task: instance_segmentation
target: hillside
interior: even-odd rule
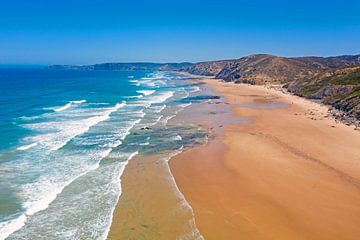
[[[197,75],[214,76],[218,74],[225,66],[233,61],[234,60],[225,60],[221,61],[216,61],[202,62],[198,63],[182,68],[181,71],[189,72],[189,73]]]
[[[308,80],[321,77],[327,75],[330,70],[352,66],[360,65],[360,56],[343,56],[326,58],[316,57],[287,58],[270,55],[260,54],[258,55],[253,55],[245,57],[229,62],[219,73],[216,77],[227,81],[242,82],[254,84],[277,83],[286,83],[296,81]]]
[[[199,63],[186,68],[187,72],[203,75],[214,75],[218,79],[239,83],[262,84],[281,84],[288,90],[294,94],[308,98],[321,100],[324,104],[329,104],[338,109],[345,112],[349,116],[360,120],[360,55],[348,56],[326,57],[308,57],[288,58],[262,54],[257,54],[244,57],[236,60]]]
[[[262,54],[260,55],[252,55],[235,60],[229,63],[217,74],[216,78],[222,79],[226,81],[230,81],[257,84],[275,83],[277,84],[282,83],[305,78],[303,77],[318,76],[324,74],[325,67],[319,66],[315,66],[308,62],[293,58],[286,58]]]
[[[346,112],[350,116],[354,117],[358,120],[360,120],[360,67],[350,67],[352,68],[347,68],[336,70],[323,77],[314,79],[310,81],[294,81],[286,85],[287,89],[297,95],[312,99],[320,99],[323,103],[331,105],[340,110]]]

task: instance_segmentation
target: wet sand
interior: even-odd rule
[[[224,107],[223,113],[207,114],[200,111],[186,112],[179,119],[206,125],[213,133],[207,145],[189,150],[171,159],[170,166],[179,188],[192,207],[195,214],[196,225],[205,239],[225,239],[229,240],[244,239],[358,239],[360,235],[360,132],[352,128],[327,117],[327,108],[310,101],[259,86],[238,85],[211,80],[206,80],[216,93],[226,97],[226,102],[217,104],[213,103],[208,106]]]
[[[166,160],[164,160],[164,156],[154,155],[149,156],[139,155],[131,160],[127,166],[121,178],[122,184],[122,193],[114,213],[113,220],[108,239],[119,240],[164,239],[176,239],[180,237],[183,239],[196,239],[198,232],[194,232],[196,229],[192,212],[175,185]]]

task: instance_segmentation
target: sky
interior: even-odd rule
[[[221,59],[232,59],[251,54],[265,53],[283,56],[329,56],[351,54],[360,54],[360,0],[311,0],[294,1],[288,0],[207,0],[184,0],[180,1],[162,0],[129,0],[125,1],[105,0],[0,0],[0,64],[88,64],[106,62],[132,62],[136,61],[173,62],[189,61],[194,62]]]

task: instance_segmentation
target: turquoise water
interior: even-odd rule
[[[120,177],[128,161],[138,154],[149,154],[159,151],[177,151],[205,137],[205,133],[183,126],[167,126],[167,122],[183,109],[192,103],[185,100],[199,91],[199,87],[189,83],[181,76],[170,72],[120,71],[89,71],[30,69],[0,69],[0,239],[105,239],[108,233],[114,208],[121,193]]]

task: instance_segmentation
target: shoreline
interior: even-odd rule
[[[120,179],[122,191],[113,214],[113,219],[107,239],[165,239],[203,239],[196,226],[193,210],[179,189],[171,172],[168,163],[169,159],[187,149],[188,147],[183,148],[149,153],[141,153],[129,162]],[[178,126],[182,127],[191,126],[181,124],[176,117],[194,106],[191,105],[180,111],[175,117],[168,120],[168,124],[163,126],[158,126],[159,130]],[[188,138],[186,130],[181,135],[183,140]],[[192,83],[192,78],[198,78],[187,74],[186,75]],[[186,140],[182,144],[187,145]],[[192,125],[191,129],[195,130]]]
[[[356,221],[360,216],[360,171],[356,164],[360,157],[360,136],[352,127],[337,121],[328,114],[328,108],[324,105],[287,93],[263,86],[227,83],[187,74],[185,75],[204,83],[202,94],[219,95],[222,99],[210,99],[187,107],[174,118],[170,120],[171,124],[189,124],[209,131],[209,136],[207,144],[187,148],[167,161],[159,160],[159,156],[136,156],[127,166],[121,178],[123,190],[115,209],[108,239],[175,239],[180,236],[186,239],[237,239],[240,235],[246,239],[335,239],[340,235],[345,239],[354,239],[360,232],[357,228]],[[336,150],[336,142],[340,138],[339,145],[340,150]],[[328,147],[316,146],[319,142]],[[319,136],[312,135],[319,131]],[[309,210],[303,208],[309,206]]]
[[[245,85],[257,87],[262,87],[269,90],[269,91],[273,91],[273,89],[276,93],[288,95],[294,97],[294,99],[302,99],[309,102],[320,105],[318,106],[321,107],[326,107],[328,114],[327,118],[328,117],[336,121],[338,121],[345,125],[349,126],[354,127],[354,130],[360,130],[360,121],[355,118],[351,116],[348,116],[346,112],[339,110],[332,106],[324,103],[322,103],[320,99],[315,99],[307,98],[300,96],[294,94],[281,86],[277,85],[253,85],[241,83],[238,84],[241,85]]]
[[[242,124],[222,122],[220,134],[206,145],[188,150],[171,159],[169,163],[172,172],[180,189],[194,210],[196,222],[201,234],[207,239],[237,239],[240,235],[246,239],[333,239],[355,239],[360,233],[356,223],[360,216],[360,193],[359,188],[360,170],[357,166],[360,162],[360,135],[354,128],[337,121],[328,115],[327,107],[300,97],[284,93],[262,86],[242,85],[211,80],[204,81],[218,94],[226,98],[226,104],[230,105],[235,118],[244,118],[249,120]],[[281,108],[273,102],[287,104],[288,108]]]

